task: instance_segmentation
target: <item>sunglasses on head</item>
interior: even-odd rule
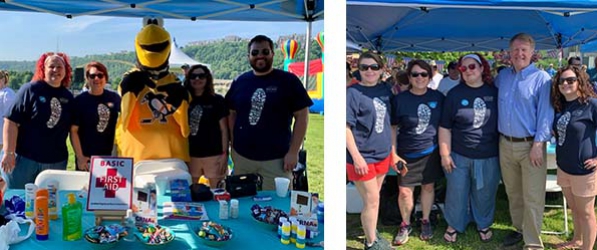
[[[410,76],[413,78],[415,78],[421,76],[424,78],[426,78],[430,75],[426,72],[411,72]]]
[[[205,73],[194,74],[192,73],[193,74],[189,74],[189,79],[200,79],[202,80],[207,78],[207,74]]]
[[[565,84],[566,83],[570,85],[574,84],[578,79],[577,77],[569,77],[565,78],[560,78],[558,84],[561,85]]]
[[[382,68],[378,65],[380,64],[374,64],[368,65],[364,64],[360,64],[358,67],[360,71],[367,71],[369,69],[376,71],[381,69]]]
[[[467,68],[471,70],[475,70],[477,67],[478,66],[474,63],[472,63],[467,66],[463,65],[458,68],[459,70],[460,71],[464,73],[465,71],[466,73]]]
[[[261,53],[262,55],[266,56],[270,55],[271,51],[272,50],[265,48],[267,49],[262,49],[261,51],[257,49],[251,50],[250,54],[252,55],[250,56],[257,56]]]
[[[97,73],[95,74],[88,74],[88,78],[93,79],[95,79],[97,77],[98,79],[102,79],[104,78],[104,74],[102,73]]]

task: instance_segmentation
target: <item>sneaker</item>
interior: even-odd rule
[[[403,223],[400,226],[400,227],[397,234],[394,239],[393,244],[397,245],[401,245],[405,244],[408,240],[409,239],[409,235],[412,231],[412,229],[410,225],[405,225],[407,224]]]
[[[428,220],[422,220],[421,223],[421,230],[420,239],[424,241],[430,240],[433,236],[433,230],[431,225]]]
[[[365,245],[364,249],[367,250],[391,250],[392,248],[389,242],[385,239],[381,237],[380,237],[376,239],[376,240],[371,246],[367,246],[367,242],[365,239]]]

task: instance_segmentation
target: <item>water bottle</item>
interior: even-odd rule
[[[317,218],[319,223],[323,223],[324,221],[324,204],[323,202],[319,202],[317,206]]]
[[[135,227],[135,219],[133,215],[133,213],[131,209],[128,209],[126,213],[125,223],[125,227],[127,231],[127,234],[124,239],[126,241],[135,241],[135,237],[133,231],[134,233]]]

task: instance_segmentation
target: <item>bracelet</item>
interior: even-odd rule
[[[4,153],[8,155],[13,155],[14,157],[15,153],[16,152],[11,151],[8,151]]]

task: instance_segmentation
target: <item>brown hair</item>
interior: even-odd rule
[[[597,96],[595,93],[589,78],[588,74],[579,67],[569,65],[560,69],[559,69],[552,80],[551,93],[551,100],[554,110],[558,113],[563,110],[563,104],[566,100],[559,90],[559,80],[563,72],[570,70],[576,75],[578,84],[578,88],[577,92],[579,96],[577,100],[581,103],[587,103],[589,98]]]
[[[378,64],[380,68],[384,68],[384,64],[383,60],[380,55],[377,54],[372,52],[366,52],[362,54],[361,54],[358,60],[358,64],[360,65],[363,59],[373,59]]]
[[[9,75],[8,71],[4,70],[0,70],[0,77],[5,79],[5,85],[8,85],[9,81]]]
[[[86,79],[88,77],[90,68],[95,67],[96,69],[104,74],[107,83],[109,80],[108,72],[106,66],[99,62],[95,61],[90,61],[85,67],[85,75]]]
[[[535,42],[531,35],[530,35],[526,33],[518,33],[510,39],[509,46],[511,47],[513,42],[516,40],[522,41],[530,43],[532,49],[534,50],[535,46]]]
[[[416,59],[409,62],[407,68],[407,76],[410,76],[412,72],[413,67],[416,65],[427,71],[428,75],[429,76],[427,77],[431,79],[433,76],[433,72],[431,66],[425,61],[420,59]]]
[[[204,88],[204,94],[206,93],[213,96],[215,93],[213,81],[213,77],[210,70],[204,65],[200,64],[196,64],[196,65],[191,66],[186,75],[185,74],[185,79],[183,85],[190,93],[193,96],[195,96],[195,91],[193,87],[191,86],[189,77],[195,69],[201,68],[205,73],[207,75],[206,78],[206,84]]]
[[[484,84],[493,85],[493,77],[491,73],[491,67],[488,62],[481,54],[477,53],[470,53],[477,56],[478,56],[481,61],[482,62],[478,62],[475,58],[469,57],[467,58],[472,58],[476,63],[481,65],[483,68],[481,78]],[[461,56],[458,61],[458,67],[461,67],[463,59],[466,55],[465,56]],[[460,83],[464,83],[464,77],[461,77]],[[462,75],[462,71],[460,74]],[[466,54],[469,55],[471,54]]]

